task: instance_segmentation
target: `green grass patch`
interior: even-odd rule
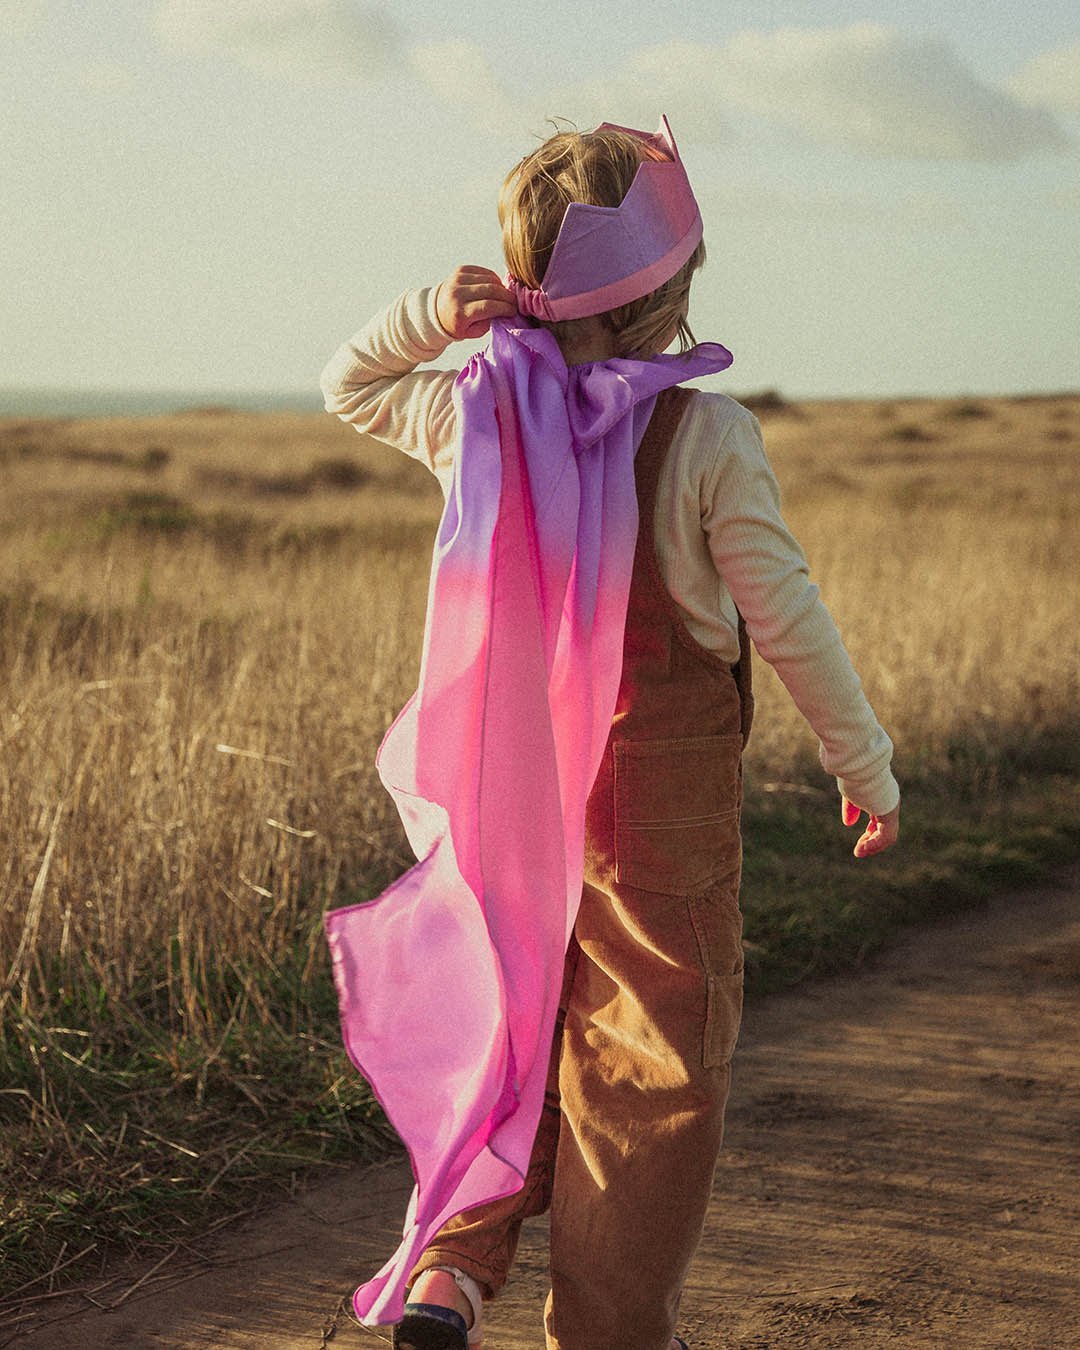
[[[153,492],[131,492],[115,503],[99,512],[92,522],[95,531],[103,541],[124,530],[137,530],[148,533],[177,534],[189,529],[198,521],[198,514],[190,504],[172,494]]]
[[[1051,774],[1020,779],[1004,794],[979,797],[904,780],[900,838],[893,849],[875,858],[855,859],[851,852],[867,821],[848,829],[839,822],[839,797],[829,792],[821,798],[748,792],[743,814],[744,864],[742,891],[748,998],[791,987],[807,978],[856,969],[868,954],[885,946],[893,935],[909,926],[969,909],[1002,889],[1032,882],[1080,853],[1080,786],[1073,776]]]

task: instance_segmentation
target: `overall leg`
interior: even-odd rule
[[[693,391],[662,390],[634,461],[640,526],[627,610],[621,679],[608,744],[586,808],[585,890],[575,929],[580,951],[564,1028],[559,1082],[562,1113],[552,1198],[551,1287],[545,1318],[548,1350],[669,1350],[688,1266],[700,1239],[719,1149],[742,1005],[742,915],[737,902],[741,875],[741,755],[752,709],[744,626],[740,623],[740,661],[735,667],[695,641],[665,583],[656,549],[657,493],[665,457]]]
[[[410,1288],[424,1270],[438,1266],[457,1267],[477,1281],[488,1301],[503,1289],[516,1252],[523,1220],[546,1212],[551,1202],[557,1143],[560,1129],[559,1062],[565,1009],[578,957],[577,943],[572,939],[567,955],[562,993],[549,1066],[545,1101],[523,1188],[512,1195],[467,1210],[446,1223],[410,1273]]]
[[[687,1269],[699,1242],[722,1138],[731,1064],[742,1009],[742,922],[737,871],[699,896],[684,898],[616,887],[609,891],[587,886],[576,928],[581,951],[564,1028],[560,1081],[563,1121],[558,1143],[552,1207],[551,1279],[546,1321],[548,1350],[668,1350]]]

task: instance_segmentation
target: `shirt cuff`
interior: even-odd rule
[[[848,778],[837,778],[838,787],[841,794],[868,813],[879,816],[886,814],[895,808],[901,799],[899,787],[890,769],[887,767],[868,780],[858,781]]]
[[[425,288],[421,292],[424,302],[424,311],[429,331],[428,335],[434,343],[440,342],[447,344],[455,340],[452,334],[447,332],[439,319],[437,311],[437,295],[442,283],[436,286]]]

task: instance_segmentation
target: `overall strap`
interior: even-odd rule
[[[639,507],[638,565],[646,568],[656,590],[662,595],[669,613],[676,638],[708,663],[722,663],[718,656],[701,645],[688,630],[675,602],[663,582],[655,550],[655,521],[656,499],[661,470],[675,433],[695,391],[681,386],[673,386],[661,391],[635,461]],[[735,679],[740,699],[741,731],[744,747],[748,741],[753,720],[754,702],[752,687],[752,648],[743,616],[736,605],[738,620],[739,658],[730,668]]]

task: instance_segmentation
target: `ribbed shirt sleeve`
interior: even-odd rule
[[[385,442],[425,464],[438,478],[446,495],[452,473],[455,436],[455,413],[452,401],[452,387],[459,372],[455,369],[415,370],[416,365],[437,360],[454,339],[440,326],[435,307],[436,287],[406,290],[335,351],[319,377],[325,408],[363,433]]]
[[[895,807],[901,794],[890,768],[893,745],[873,713],[836,626],[810,577],[806,556],[782,518],[778,482],[765,454],[760,424],[752,412],[743,408],[718,439],[712,471],[703,484],[703,525],[715,566],[743,617],[756,650],[774,669],[820,741],[819,758],[824,770],[836,777],[841,793],[865,811],[882,815]]]

